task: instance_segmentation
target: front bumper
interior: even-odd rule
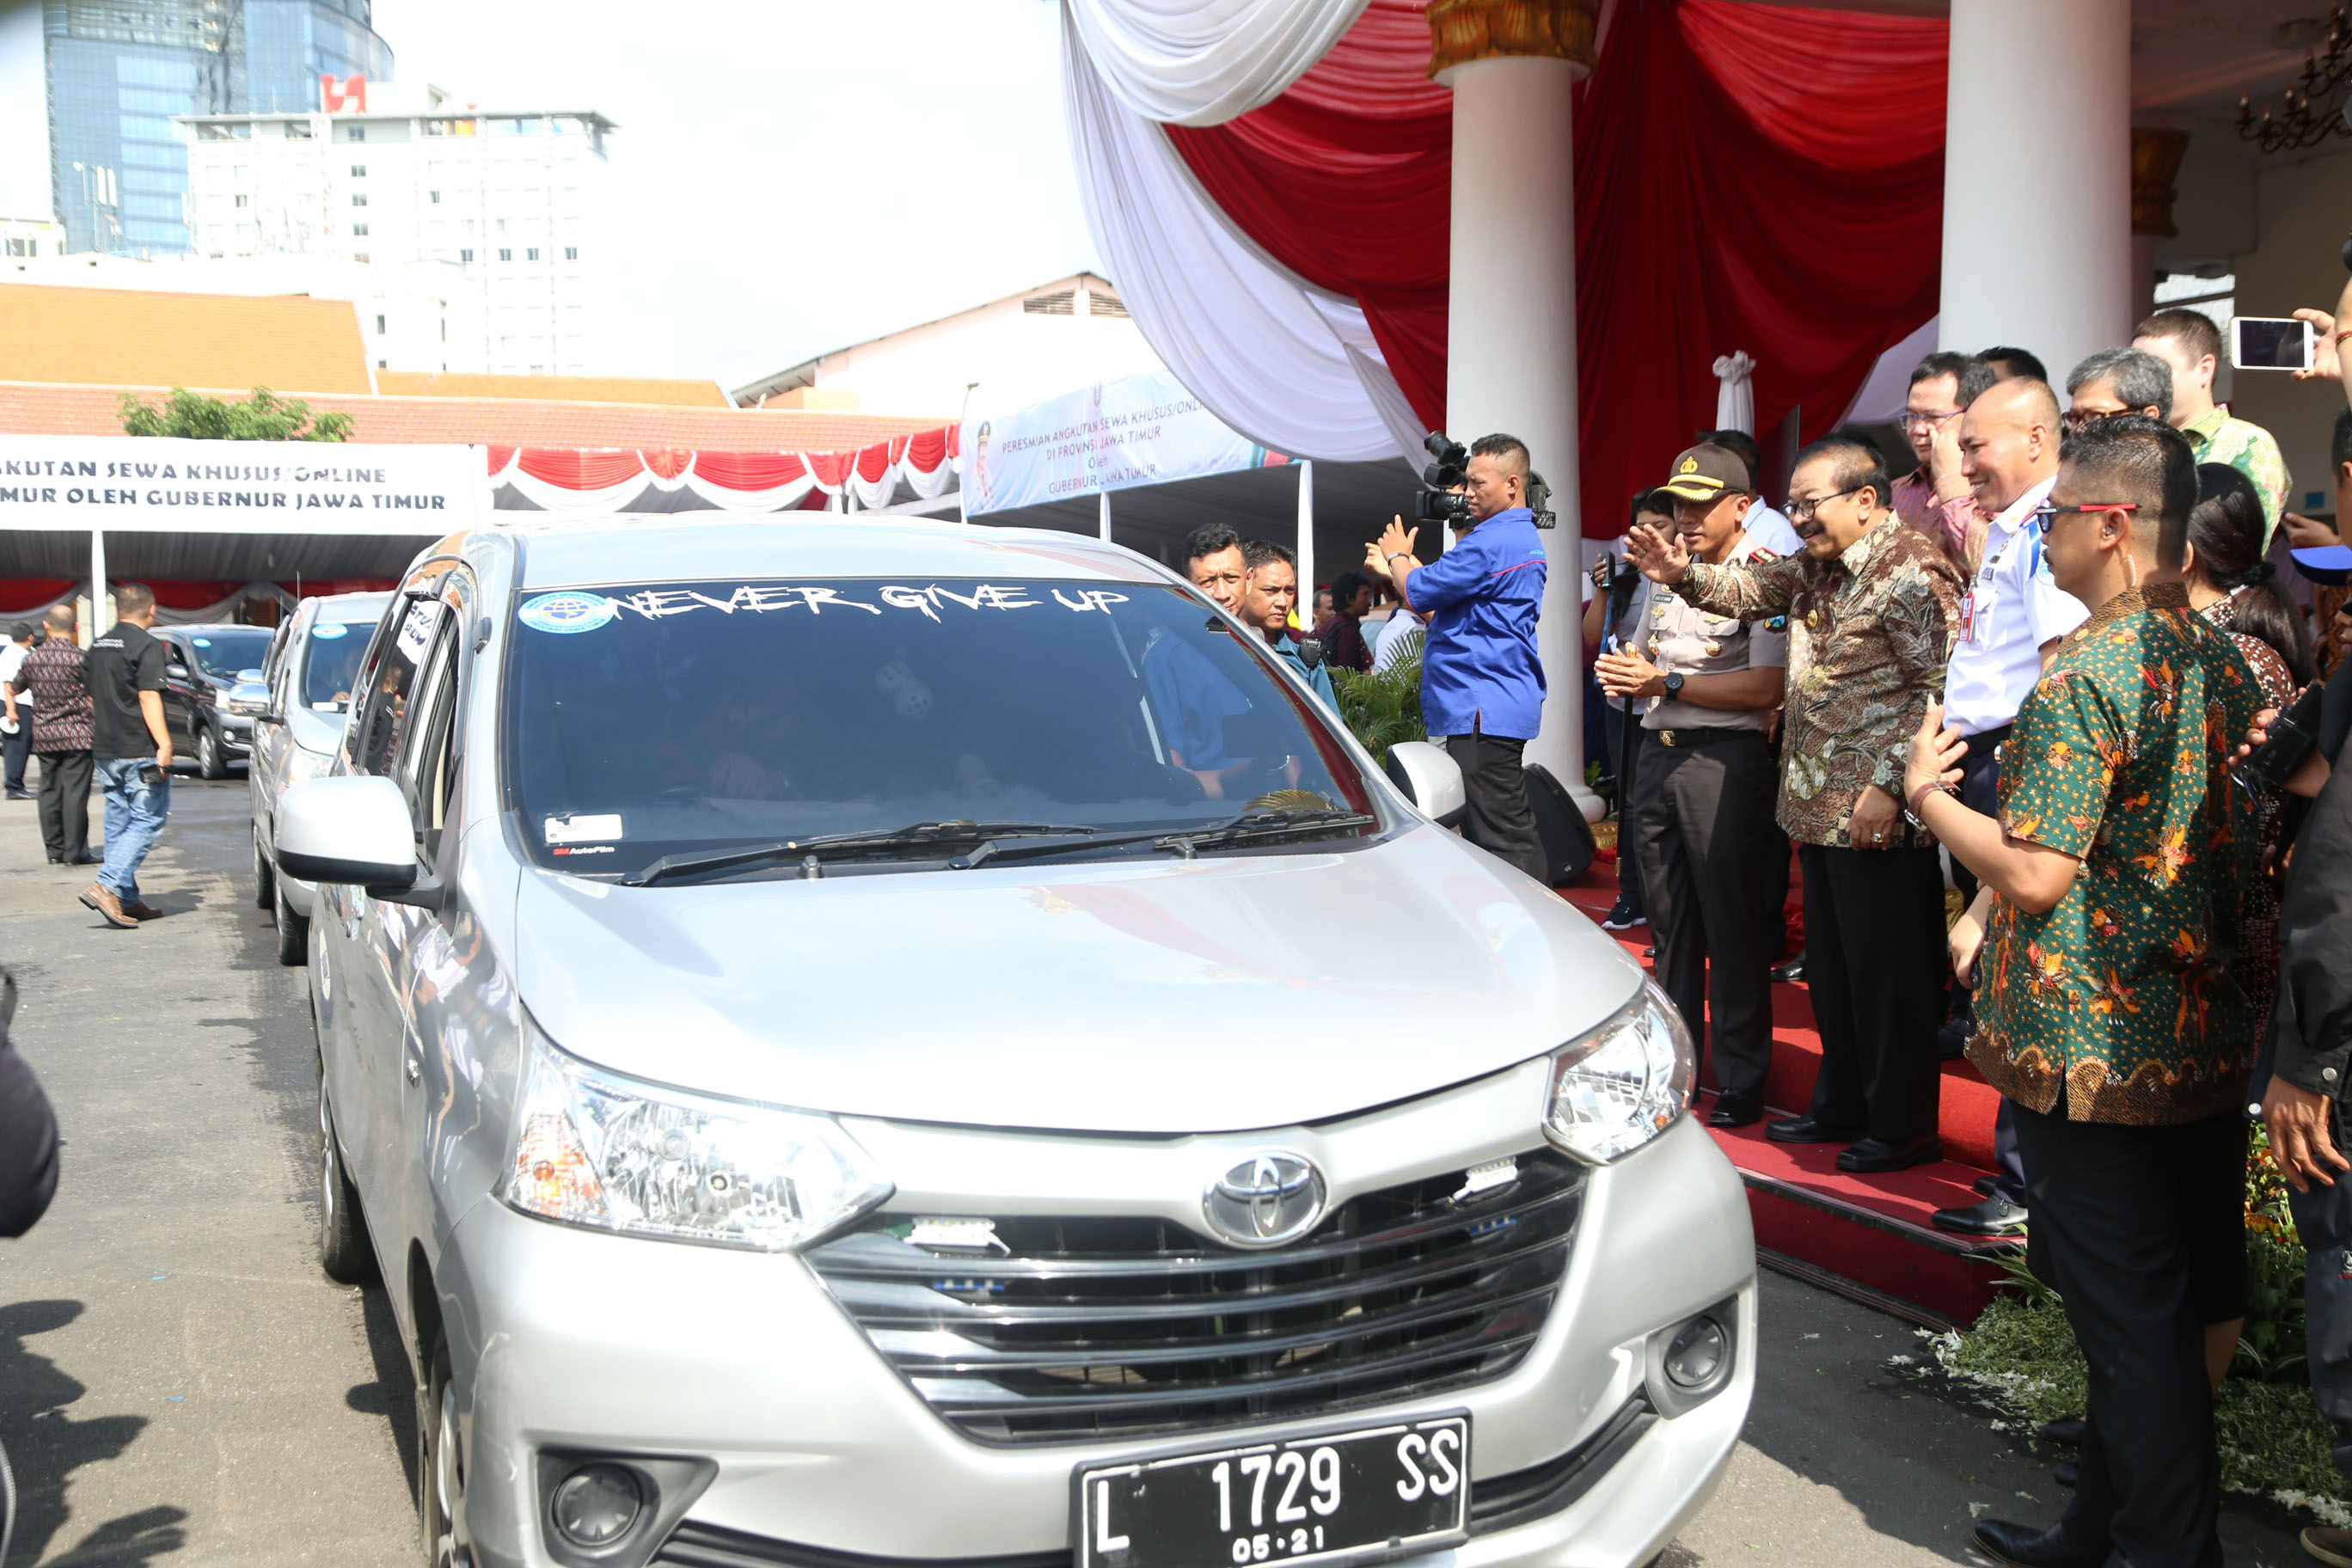
[[[679,1528],[823,1554],[929,1561],[1067,1552],[1073,1466],[1198,1448],[1206,1441],[1329,1428],[1332,1415],[1160,1438],[995,1447],[960,1436],[899,1379],[802,1259],[625,1238],[545,1224],[490,1201],[475,1203],[448,1237],[436,1281],[450,1344],[470,1480],[467,1514],[478,1563],[498,1566],[553,1563],[541,1533],[540,1452],[550,1449],[700,1458],[717,1467]],[[1687,1117],[1653,1144],[1591,1178],[1563,1287],[1536,1346],[1507,1377],[1438,1399],[1348,1414],[1370,1424],[1395,1411],[1461,1406],[1472,1412],[1474,1508],[1478,1481],[1523,1474],[1595,1437],[1644,1397],[1651,1336],[1722,1301],[1735,1304],[1738,1356],[1726,1386],[1686,1414],[1647,1421],[1564,1507],[1476,1536],[1453,1553],[1456,1568],[1526,1563],[1622,1568],[1646,1562],[1706,1497],[1736,1442],[1753,1391],[1755,1269],[1752,1237],[1738,1178],[1702,1130]],[[1527,1149],[1546,1069],[1539,1062],[1346,1123],[1242,1138],[1097,1141],[853,1121],[850,1129],[900,1182],[893,1213],[1078,1214],[1184,1209],[1199,1202],[1198,1173],[1224,1152],[1276,1142],[1315,1158],[1340,1198]]]

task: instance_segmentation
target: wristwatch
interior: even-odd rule
[[[1685,685],[1685,676],[1681,671],[1667,673],[1664,679],[1664,687],[1665,698],[1670,700],[1677,700]]]

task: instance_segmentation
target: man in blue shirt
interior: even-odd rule
[[[1328,671],[1319,658],[1311,667],[1303,659],[1298,643],[1288,635],[1288,622],[1299,595],[1294,557],[1286,548],[1263,541],[1252,540],[1243,542],[1247,573],[1234,615],[1245,625],[1260,632],[1272,650],[1287,661],[1333,714],[1338,713],[1336,696]]]
[[[1396,520],[1367,553],[1367,568],[1394,585],[1403,605],[1427,620],[1421,695],[1428,733],[1440,737],[1463,771],[1466,801],[1464,837],[1542,881],[1549,881],[1549,863],[1534,824],[1521,769],[1524,745],[1538,733],[1546,684],[1535,637],[1547,568],[1544,549],[1526,500],[1530,456],[1523,441],[1496,433],[1471,444],[1465,487],[1471,515],[1440,559],[1425,565],[1412,553],[1417,532]]]

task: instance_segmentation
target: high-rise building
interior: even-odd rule
[[[306,110],[317,102],[321,76],[389,78],[393,53],[371,26],[370,0],[42,0],[54,201],[71,251],[164,255],[187,249],[185,150],[172,126],[173,117],[267,109]]]
[[[432,86],[365,82],[320,95],[316,111],[194,114],[182,118],[187,157],[189,248],[202,258],[313,255],[399,270],[426,264],[455,276],[480,300],[480,342],[450,345],[446,366],[515,374],[583,374],[589,371],[593,341],[588,279],[598,257],[605,135],[616,127],[593,110],[487,110],[456,104]],[[440,357],[404,364],[393,352],[388,369],[435,369]]]

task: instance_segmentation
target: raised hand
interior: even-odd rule
[[[1691,557],[1677,533],[1663,531],[1650,525],[1636,525],[1625,536],[1627,559],[1647,578],[1666,586],[1679,582],[1687,574]]]

